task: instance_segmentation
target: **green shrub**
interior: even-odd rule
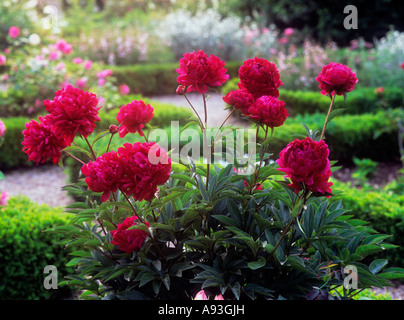
[[[45,277],[44,268],[48,265],[54,265],[58,272],[58,282],[70,270],[65,267],[68,261],[68,251],[56,243],[61,238],[55,234],[45,231],[53,227],[65,225],[69,217],[68,213],[62,213],[62,208],[53,208],[46,205],[39,205],[24,197],[10,197],[7,206],[0,208],[0,275],[1,279],[0,286],[0,300],[32,300],[56,298],[69,293],[67,289],[47,290],[42,286]]]
[[[29,118],[18,117],[13,118],[2,118],[2,120],[6,126],[6,130],[2,145],[0,147],[0,170],[7,170],[19,166],[31,166],[33,163],[28,162],[26,154],[21,151],[23,147],[21,144],[23,140],[22,132],[25,128],[25,123],[29,122]]]
[[[281,88],[279,98],[284,101],[292,116],[300,114],[321,112],[326,113],[330,104],[330,98],[326,96],[321,95],[319,91],[302,91],[282,90]],[[345,104],[343,97],[338,97],[336,100],[333,108],[345,108],[345,114],[356,114],[371,113],[379,110],[381,106],[381,102],[380,98],[375,92],[374,88],[358,88],[347,94],[347,100]],[[383,98],[387,108],[398,108],[403,104],[404,98],[404,92],[399,88],[385,88],[383,95]]]
[[[111,69],[118,84],[125,83],[130,87],[131,92],[148,96],[167,94],[175,94],[175,89],[178,85],[177,80],[178,74],[175,69],[179,68],[179,63],[166,63],[164,64],[139,64],[131,66],[112,66]],[[238,76],[238,70],[242,62],[227,62],[224,68],[227,68],[227,72],[231,78]]]
[[[354,215],[355,218],[367,221],[372,228],[381,233],[393,236],[389,241],[400,247],[389,251],[385,255],[393,265],[404,267],[404,195],[397,195],[390,193],[381,191],[371,190],[362,191],[355,188],[348,184],[333,180],[334,185],[331,189],[343,191],[341,195],[333,198],[336,201],[340,199],[342,200],[346,209],[350,210],[350,214]]]
[[[340,163],[353,164],[353,157],[362,158],[368,158],[377,161],[383,161],[395,159],[399,159],[399,153],[397,135],[397,129],[392,130],[375,137],[377,132],[390,125],[389,120],[385,117],[383,112],[379,112],[374,114],[349,115],[342,115],[332,120],[327,126],[325,135],[326,141],[330,149],[330,159],[339,159]],[[325,115],[317,113],[316,114],[292,117],[288,118],[283,126],[276,129],[271,143],[274,154],[274,158],[278,156],[280,151],[290,142],[293,137],[300,138],[300,135],[307,135],[306,131],[301,123],[305,124],[312,130],[317,130],[321,131],[324,124]],[[263,139],[263,132],[260,132],[260,138]]]
[[[318,113],[327,113],[330,103],[330,98],[320,94],[320,90],[316,91],[307,91],[285,90],[281,86],[279,98],[284,101],[291,116]],[[334,104],[334,109],[339,108],[345,108],[344,114],[357,114],[370,113],[379,111],[382,105],[380,96],[375,92],[374,88],[357,88],[348,94],[346,104],[343,97],[337,97]],[[404,99],[404,93],[401,88],[394,87],[390,88],[385,88],[383,94],[383,103],[385,107],[394,109],[403,105]],[[233,90],[238,89],[237,83],[239,82],[239,78],[233,78],[226,82],[222,90],[223,95]]]

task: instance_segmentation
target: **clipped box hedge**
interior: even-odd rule
[[[334,179],[331,180],[335,184],[331,187],[333,191],[342,191],[342,194],[331,198],[335,201],[342,200],[344,207],[351,211],[347,214],[352,214],[356,218],[367,221],[372,228],[383,234],[393,236],[386,241],[398,246],[398,247],[381,254],[382,257],[389,259],[393,265],[400,267],[404,267],[404,195],[399,195],[388,192],[375,190],[359,190],[348,183],[343,183]]]
[[[384,101],[382,103],[380,96],[376,93],[374,88],[367,88],[359,87],[347,94],[347,101],[345,102],[343,96],[337,96],[334,104],[334,108],[345,108],[344,114],[360,114],[377,112],[383,107],[394,109],[398,108],[404,104],[404,91],[400,88],[395,87],[391,88],[385,88],[382,96]],[[280,87],[279,92],[279,99],[284,101],[291,116],[317,113],[315,112],[327,113],[330,103],[330,98],[321,94],[320,90],[314,91],[303,90],[303,91],[286,90]],[[237,83],[239,82],[239,78],[234,78],[226,82],[221,93],[224,95],[233,90],[238,89]]]
[[[332,120],[327,126],[325,134],[325,141],[328,145],[330,150],[330,159],[339,160],[340,163],[349,164],[353,164],[353,157],[362,158],[369,158],[375,161],[388,161],[399,160],[399,155],[397,127],[392,127],[392,129],[375,137],[376,133],[387,127],[391,127],[389,120],[382,111],[372,114],[350,115],[340,115]],[[270,143],[271,152],[274,152],[274,158],[278,157],[280,151],[290,142],[295,139],[301,139],[301,135],[308,136],[302,122],[310,128],[308,129],[321,131],[324,124],[325,114],[316,114],[294,117],[289,117],[282,127],[275,128],[273,138]],[[262,141],[265,136],[262,129],[259,136]]]
[[[179,68],[179,63],[166,63],[164,64],[138,64],[130,66],[110,66],[117,83],[120,84],[125,83],[130,87],[131,92],[149,96],[169,94],[175,94],[175,91],[178,85],[177,80],[178,74],[175,70]],[[225,67],[231,79],[232,78],[237,77],[239,68],[242,64],[242,62],[226,62]]]
[[[6,131],[4,137],[3,142],[0,146],[0,170],[6,170],[21,166],[27,167],[32,166],[32,162],[28,162],[28,158],[26,154],[22,151],[23,145],[22,147],[23,137],[22,132],[25,128],[25,124],[31,119],[23,117],[13,117],[11,118],[1,118],[6,127]]]
[[[45,278],[44,269],[47,265],[54,265],[57,269],[59,282],[72,270],[67,269],[66,265],[69,260],[68,251],[63,246],[56,243],[61,239],[57,234],[45,231],[53,227],[65,225],[70,217],[62,208],[53,208],[47,205],[36,204],[26,197],[11,197],[6,206],[0,208],[0,300],[35,300],[66,297],[71,293],[68,288],[44,289],[43,282]]]

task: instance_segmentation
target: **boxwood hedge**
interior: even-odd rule
[[[50,228],[66,224],[69,218],[68,214],[63,212],[63,208],[53,208],[47,205],[36,204],[26,197],[10,197],[7,206],[0,207],[0,300],[35,300],[55,298],[64,298],[71,294],[69,288],[45,289],[43,283],[45,277],[44,268],[48,265],[54,265],[57,269],[59,282],[66,275],[71,272],[66,265],[69,259],[67,254],[71,251],[56,243],[61,239],[57,234],[48,232]]]

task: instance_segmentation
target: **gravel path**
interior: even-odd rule
[[[0,190],[3,190],[7,192],[9,196],[15,196],[19,195],[26,196],[35,202],[42,204],[48,204],[54,207],[62,206],[62,207],[72,203],[72,199],[67,194],[67,192],[60,190],[66,183],[67,177],[62,168],[56,165],[41,165],[41,166],[29,168],[12,170],[10,171],[4,172],[5,180],[0,181]]]

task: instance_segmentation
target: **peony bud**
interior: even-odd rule
[[[119,131],[118,126],[114,125],[110,125],[109,128],[109,132],[113,134],[117,133]]]
[[[186,86],[184,85],[179,85],[176,90],[176,94],[179,95],[184,95],[186,91]]]

